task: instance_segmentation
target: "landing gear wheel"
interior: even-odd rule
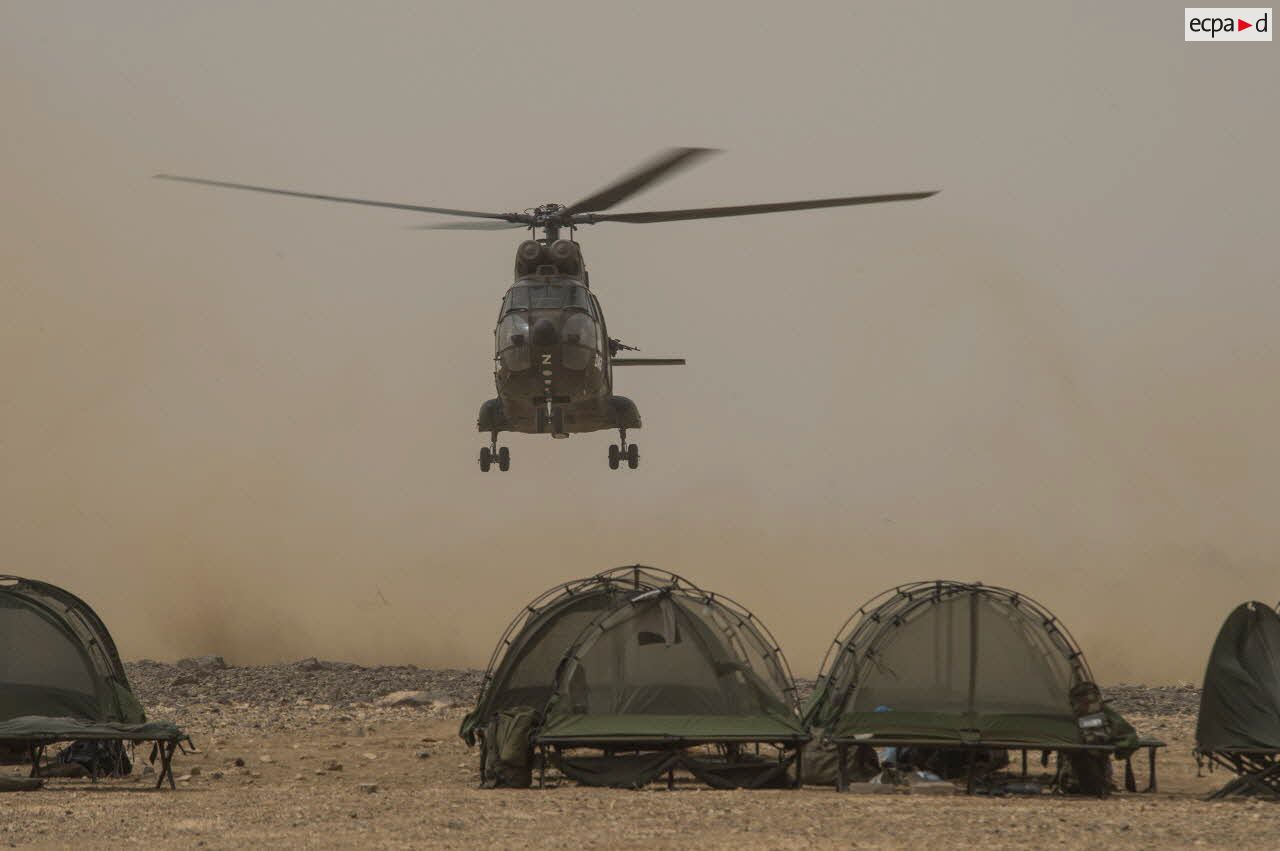
[[[621,451],[617,445],[610,445],[609,448],[608,457],[610,469],[615,470],[619,468],[621,457]]]
[[[550,418],[547,410],[543,407],[538,407],[535,412],[535,432],[541,434],[547,432]]]
[[[493,459],[493,453],[489,447],[481,447],[479,458],[479,463],[481,471],[486,473],[489,472]]]
[[[638,445],[633,443],[627,447],[626,453],[628,466],[631,469],[635,469],[638,467],[639,459]]]
[[[499,468],[499,470],[505,472],[509,470],[510,464],[510,453],[508,447],[503,447],[499,448],[497,455],[497,461]]]

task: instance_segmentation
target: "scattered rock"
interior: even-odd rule
[[[243,758],[238,757],[233,760],[233,765],[236,767],[245,767],[245,762]]]
[[[200,766],[196,765],[191,767],[188,772],[192,776],[197,776],[202,774],[202,770]]]
[[[201,655],[203,656],[191,657],[181,659],[176,663],[178,668],[201,671],[222,670],[228,667],[223,657],[215,655]]]
[[[273,763],[274,759],[272,756],[263,754],[259,758],[260,762],[267,764]]]
[[[379,789],[379,785],[376,783],[359,783],[359,789],[364,792],[369,794],[376,793]]]
[[[325,771],[334,772],[343,770],[343,764],[335,760],[330,760],[325,763],[324,768]]]
[[[431,757],[431,753],[426,750],[420,750],[416,752],[416,757],[420,759],[425,759]]]
[[[1170,686],[1118,685],[1103,688],[1103,696],[1112,707],[1123,714],[1142,714],[1166,716],[1194,716],[1199,713],[1200,689],[1192,684],[1186,682]]]
[[[947,782],[930,782],[929,781],[912,783],[909,788],[911,795],[949,796],[957,793],[954,784]]]
[[[376,705],[383,706],[411,706],[418,707],[429,706],[436,702],[436,698],[424,691],[397,691],[383,696],[376,701]]]
[[[849,783],[847,787],[847,793],[857,795],[891,795],[900,792],[906,792],[906,787],[897,787],[891,784],[858,782],[860,783]]]

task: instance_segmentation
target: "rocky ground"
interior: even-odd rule
[[[0,841],[10,845],[149,845],[222,848],[261,844],[334,847],[559,848],[652,848],[966,847],[1162,847],[1270,845],[1280,830],[1280,805],[1237,801],[1207,803],[1200,798],[1227,779],[1222,773],[1200,777],[1190,753],[1199,692],[1191,687],[1114,686],[1105,692],[1142,732],[1169,742],[1160,759],[1161,792],[1154,795],[1118,794],[1106,800],[1055,797],[1009,798],[838,795],[825,787],[793,791],[714,791],[683,784],[671,792],[660,786],[638,792],[558,786],[546,790],[478,790],[475,754],[456,737],[457,724],[480,683],[478,672],[359,666],[313,660],[262,667],[225,667],[214,657],[175,665],[144,661],[128,665],[135,689],[153,717],[173,719],[190,732],[200,751],[177,757],[178,790],[155,791],[140,749],[140,772],[122,781],[50,780],[42,792],[4,794]]]
[[[358,725],[370,717],[443,717],[475,702],[483,672],[471,670],[431,670],[408,666],[365,666],[312,659],[266,666],[229,667],[218,657],[199,657],[171,665],[147,660],[125,664],[134,691],[152,716],[180,718],[182,726],[196,736],[258,730],[270,732],[312,729],[318,725]]]

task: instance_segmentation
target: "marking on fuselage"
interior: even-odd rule
[[[551,365],[552,354],[548,353],[544,353],[541,357],[542,357],[542,365]]]

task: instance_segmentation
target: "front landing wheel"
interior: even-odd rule
[[[610,470],[611,469],[615,470],[619,468],[621,457],[621,452],[618,446],[610,444],[609,448],[608,457]]]
[[[482,447],[479,456],[479,464],[482,472],[489,472],[493,461],[493,453],[489,447]]]
[[[637,469],[639,462],[639,458],[638,445],[633,443],[627,447],[626,456],[629,469]]]
[[[510,464],[510,455],[509,448],[505,446],[499,449],[497,455],[497,461],[499,468],[499,470],[505,472],[509,470]]]

